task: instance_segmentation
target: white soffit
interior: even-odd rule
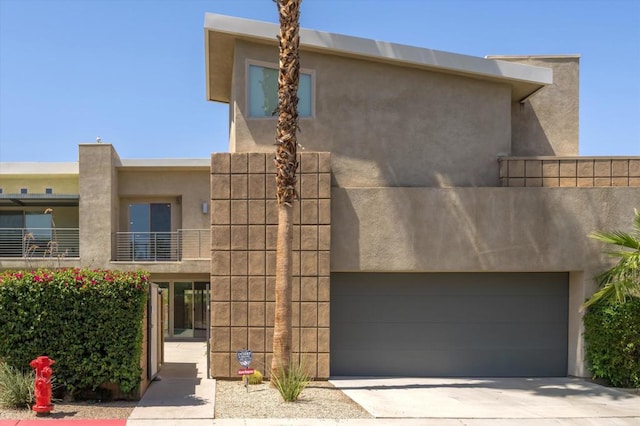
[[[300,33],[301,47],[313,50],[331,52],[335,54],[368,58],[375,60],[392,62],[480,78],[495,79],[514,83],[518,82],[537,87],[533,91],[553,82],[553,71],[547,68],[453,53],[374,40],[301,28]],[[209,31],[224,34],[243,39],[255,39],[275,45],[279,28],[278,24],[207,13],[205,17],[205,34]],[[210,46],[207,50],[207,67],[209,67],[209,51],[216,46]]]

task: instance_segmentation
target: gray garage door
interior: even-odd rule
[[[568,274],[563,273],[335,273],[331,275],[331,375],[417,376],[468,377],[567,376]]]

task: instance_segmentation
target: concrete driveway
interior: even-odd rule
[[[612,389],[579,379],[564,378],[359,378],[340,377],[331,379],[331,383],[377,418],[395,419],[399,418],[430,419],[491,419],[491,423],[507,424],[517,419],[526,424],[554,423],[571,424],[640,424],[640,395]]]

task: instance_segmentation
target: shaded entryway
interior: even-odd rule
[[[333,273],[331,277],[331,376],[504,377],[550,377],[567,375],[568,273]]]

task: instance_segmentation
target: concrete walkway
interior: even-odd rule
[[[127,426],[176,425],[189,425],[212,424],[214,416],[215,386],[215,380],[206,378],[206,342],[166,342],[164,348],[164,363],[161,367],[157,379],[153,381],[132,413],[127,421]]]

